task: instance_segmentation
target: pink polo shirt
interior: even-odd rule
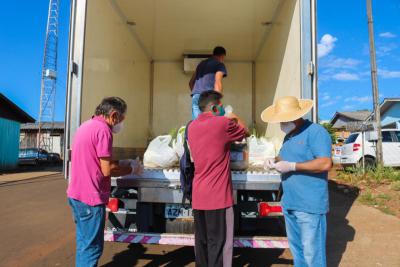
[[[112,148],[113,138],[111,129],[102,116],[96,116],[91,119],[83,123],[78,129],[74,137],[74,141],[72,147],[72,152],[71,173],[67,193],[68,197],[82,202],[92,206],[103,204],[107,204],[110,195],[111,181],[110,177],[106,177],[102,174],[100,164],[100,158],[112,156]]]

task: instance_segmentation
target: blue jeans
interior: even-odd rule
[[[76,267],[90,267],[97,266],[98,262],[103,252],[104,240],[105,212],[105,205],[91,206],[79,201],[69,198],[68,199],[69,203],[72,208],[74,219],[76,226]]]
[[[192,117],[193,121],[195,119],[202,113],[199,107],[199,102],[200,94],[193,94],[192,97]]]
[[[297,267],[326,267],[326,214],[314,214],[291,210],[284,210],[284,214],[286,226],[287,235],[291,252],[294,258],[294,265]]]

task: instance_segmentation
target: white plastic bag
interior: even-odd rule
[[[259,167],[263,167],[264,163],[267,159],[274,158],[275,156],[275,147],[273,143],[268,141],[265,137],[257,138],[257,137],[253,135],[248,138],[247,143],[248,141],[249,155],[249,164],[252,166]]]
[[[186,126],[183,126],[178,130],[176,139],[174,140],[172,144],[172,148],[174,149],[180,159],[183,156],[184,152],[184,144],[185,132]]]
[[[166,135],[162,136],[159,136],[152,140],[149,145],[144,155],[144,167],[157,168],[155,167],[165,168],[172,167],[178,163],[178,156],[173,148],[172,149],[169,145],[172,139],[171,135]]]

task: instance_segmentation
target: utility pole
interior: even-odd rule
[[[372,0],[367,0],[367,14],[368,18],[369,38],[370,55],[371,75],[373,96],[373,100],[374,114],[373,118],[376,124],[376,127],[378,138],[376,145],[376,152],[377,166],[383,166],[382,143],[381,118],[380,113],[379,96],[377,76],[376,53],[375,49],[374,36],[373,20],[372,9]]]

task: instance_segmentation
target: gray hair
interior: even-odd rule
[[[127,106],[126,102],[122,99],[118,97],[107,97],[102,100],[102,102],[96,107],[95,114],[97,116],[102,115],[106,117],[108,117],[111,113],[111,112],[115,111],[119,113],[119,115],[125,114],[126,110],[127,110]]]

